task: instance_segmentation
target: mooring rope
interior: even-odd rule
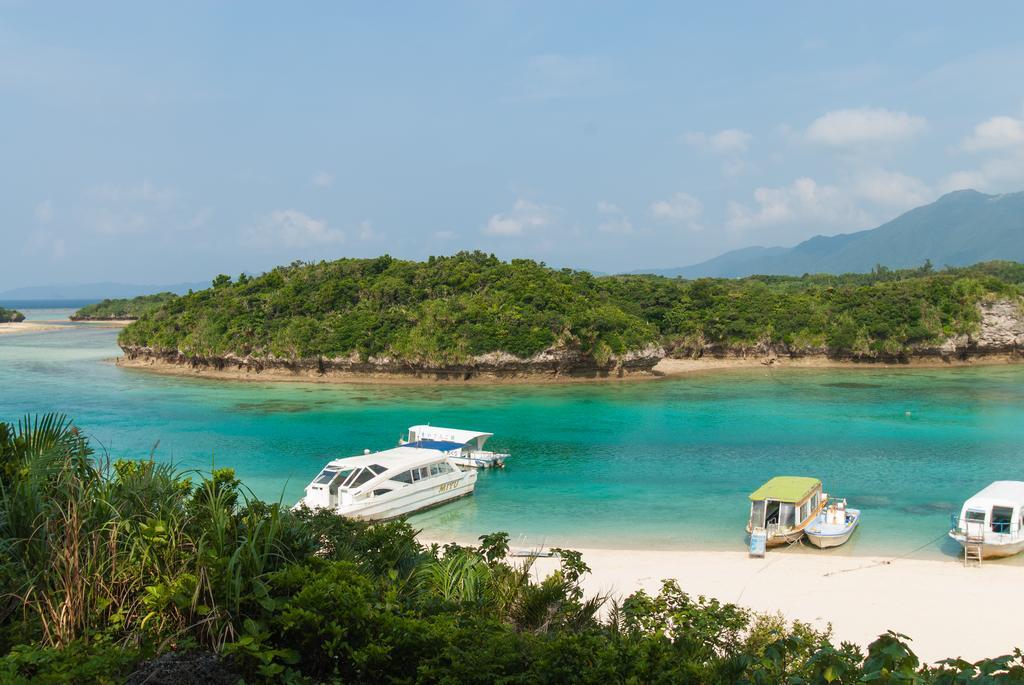
[[[872,563],[852,568],[827,572],[823,575],[825,577],[881,566],[889,565],[896,561],[907,557],[931,545],[947,536],[948,533],[943,533],[912,550],[903,554],[887,559],[880,560]]]

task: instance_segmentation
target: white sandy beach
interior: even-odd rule
[[[66,319],[48,319],[31,321],[0,323],[0,335],[29,333],[56,330],[71,330],[76,326],[82,326],[100,328],[121,328],[133,322],[129,320],[90,321],[70,322]]]
[[[1019,617],[1024,611],[1024,596],[1018,591],[1024,568],[1002,560],[965,568],[959,559],[932,560],[845,556],[827,553],[794,553],[785,549],[770,550],[764,559],[755,559],[740,551],[704,551],[579,549],[593,572],[583,580],[587,595],[603,594],[622,599],[640,588],[656,595],[663,579],[676,578],[684,591],[694,596],[704,595],[766,613],[778,613],[824,630],[831,622],[834,641],[851,641],[863,647],[889,629],[908,635],[915,653],[927,663],[956,656],[974,660],[1006,654],[1024,642],[1019,632]],[[558,559],[540,557],[533,568],[541,578],[558,567]]]
[[[0,323],[0,335],[6,335],[54,330],[62,327],[48,321],[24,321],[22,322],[14,322]]]

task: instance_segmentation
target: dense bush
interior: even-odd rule
[[[890,632],[868,646],[866,654],[853,644],[833,645],[828,634],[707,598],[690,596],[672,580],[655,596],[639,591],[620,603],[584,596],[579,580],[589,571],[579,553],[560,549],[561,568],[545,580],[535,581],[529,563],[509,559],[507,534],[482,536],[479,546],[422,547],[409,524],[401,521],[373,525],[344,519],[328,512],[292,511],[251,498],[229,470],[185,475],[150,460],[112,462],[96,454],[69,421],[56,415],[0,426],[0,680],[5,683],[228,683],[243,678],[245,683],[752,683],[914,683],[929,684],[1024,682],[1024,662],[1020,653],[975,664],[954,660],[935,668],[922,667],[902,636]]]
[[[15,322],[20,322],[24,321],[25,317],[21,312],[11,309],[6,309],[0,306],[0,323]]]
[[[503,261],[478,252],[430,259],[420,263],[389,258],[353,259],[281,267],[256,278],[219,276],[210,289],[169,300],[141,312],[139,320],[121,332],[121,345],[149,347],[203,357],[229,354],[287,359],[389,356],[402,360],[438,364],[463,362],[475,355],[501,351],[525,358],[558,344],[577,348],[603,363],[614,355],[660,342],[675,356],[741,352],[771,345],[783,351],[862,357],[899,357],[942,342],[950,336],[978,331],[980,318],[977,304],[987,298],[1020,296],[1024,265],[1004,261],[935,271],[928,265],[919,269],[894,271],[880,267],[870,274],[783,276],[686,280],[643,275],[596,277],[584,272],[551,269],[530,260]]]
[[[502,351],[526,358],[559,343],[597,356],[619,353],[651,343],[658,335],[653,326],[611,304],[592,274],[567,270],[555,271],[529,260],[502,261],[478,252],[431,259],[424,263],[397,260],[386,256],[374,259],[351,259],[281,267],[256,278],[218,276],[212,288],[175,299],[146,314],[121,333],[120,343],[181,351],[189,355],[213,356],[228,353],[295,359],[300,358],[392,355],[403,359],[439,363],[463,361],[474,355]]]
[[[677,355],[698,355],[706,351],[740,351],[767,344],[796,353],[823,353],[839,356],[896,357],[939,343],[953,335],[977,332],[980,321],[978,304],[987,299],[1020,297],[1024,275],[1024,265],[1008,262],[994,262],[962,268],[949,268],[937,273],[928,265],[919,269],[894,271],[880,267],[869,274],[782,276],[754,276],[742,279],[699,279],[690,281],[643,276],[624,276],[604,278],[604,285],[624,309],[656,325],[666,347]]]
[[[139,318],[142,314],[155,308],[177,297],[174,293],[164,292],[155,294],[138,296],[133,298],[115,299],[105,299],[98,303],[91,304],[77,310],[70,318],[75,321],[84,320],[127,320]]]

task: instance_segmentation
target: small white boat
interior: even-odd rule
[[[344,516],[367,520],[386,520],[427,509],[473,493],[477,477],[476,470],[462,470],[443,450],[403,446],[392,449],[360,456],[339,459],[329,462],[306,488],[304,496],[295,507],[306,506],[312,509],[328,509]]]
[[[958,542],[965,550],[965,559],[994,558],[1012,556],[1024,550],[1024,481],[995,481],[967,500],[959,513],[952,516],[950,537]]]
[[[819,548],[823,549],[837,547],[847,542],[858,525],[860,517],[860,510],[847,508],[845,499],[840,500],[832,500],[826,508],[820,512],[813,522],[805,528],[805,535],[809,542]]]
[[[490,433],[425,425],[409,426],[407,439],[400,444],[407,446],[441,450],[455,463],[462,467],[477,468],[503,467],[505,461],[510,455],[506,453],[501,453],[484,450],[484,443],[494,435]]]
[[[768,548],[798,541],[804,534],[804,529],[815,519],[826,503],[827,495],[822,492],[822,485],[819,479],[807,477],[781,476],[769,480],[749,496],[751,503],[750,515],[746,529],[751,536],[752,543],[764,539],[764,545]]]

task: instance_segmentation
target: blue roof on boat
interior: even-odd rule
[[[406,442],[403,446],[420,448],[425,449],[432,449],[444,452],[447,452],[465,447],[465,443],[461,443],[452,441],[430,440],[420,440],[413,442]]]

